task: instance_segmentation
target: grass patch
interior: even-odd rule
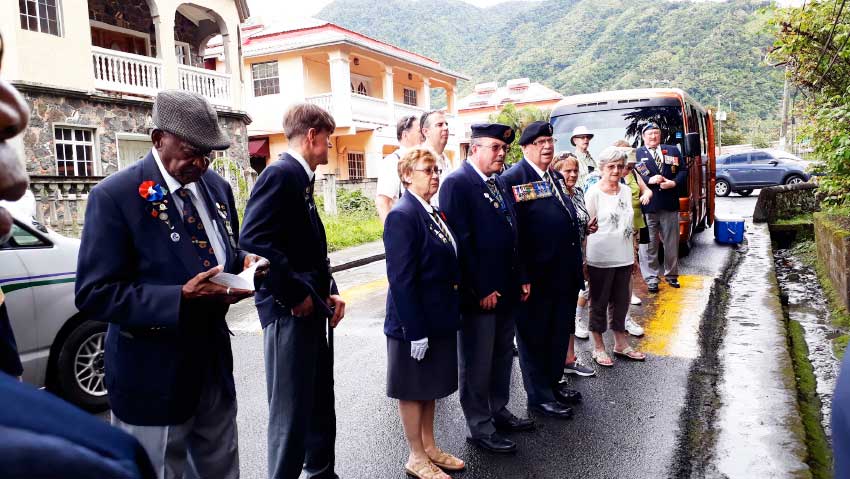
[[[803,327],[797,321],[787,320],[787,324],[791,355],[796,375],[798,401],[809,453],[808,464],[814,479],[827,479],[832,478],[832,452],[821,423],[821,402],[816,391],[816,379],[811,365],[808,359],[808,350],[805,340]]]
[[[804,213],[793,217],[785,219],[780,219],[776,220],[773,224],[780,225],[785,225],[789,226],[813,224],[813,217],[812,213]]]
[[[322,221],[325,227],[329,252],[381,239],[383,231],[383,225],[377,215],[359,212],[355,213],[341,212],[336,216],[322,214]]]
[[[836,357],[840,360],[846,352],[848,341],[850,341],[850,335],[846,334],[842,334],[842,335],[835,338],[832,342],[833,351]]]

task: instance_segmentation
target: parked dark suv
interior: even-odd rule
[[[808,181],[811,177],[805,170],[805,164],[798,158],[786,152],[779,150],[754,150],[724,155],[717,158],[715,192],[717,196],[728,196],[732,191],[747,197],[754,189],[785,184],[794,184]]]

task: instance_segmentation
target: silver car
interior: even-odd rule
[[[6,297],[5,302],[23,366],[23,380],[39,387],[43,386],[85,409],[96,411],[107,409],[107,392],[104,382],[103,358],[106,323],[87,320],[80,315],[74,304],[74,287],[79,240],[63,236],[13,211],[15,221],[12,238],[0,247],[0,285]]]

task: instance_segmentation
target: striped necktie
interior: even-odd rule
[[[510,213],[496,183],[495,177],[491,177],[484,183],[486,183],[491,193],[494,197],[496,202],[497,200],[499,209],[506,218],[509,225],[514,226],[511,218]]]
[[[659,151],[656,147],[653,151],[653,156],[657,167],[660,173],[663,165],[662,157],[659,155]]]

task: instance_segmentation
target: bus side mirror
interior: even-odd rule
[[[684,151],[684,156],[688,157],[697,156],[701,156],[701,149],[699,133],[694,132],[685,134]]]

